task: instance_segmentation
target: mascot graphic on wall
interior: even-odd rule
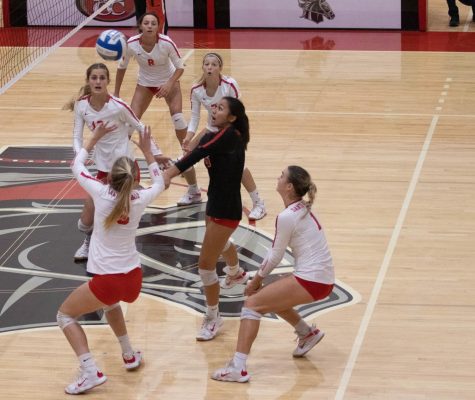
[[[335,15],[329,3],[325,0],[298,0],[298,5],[302,10],[302,14],[299,18],[304,18],[313,21],[318,24],[324,21],[324,17],[330,20],[334,20]]]

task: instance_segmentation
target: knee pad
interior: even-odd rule
[[[212,270],[199,269],[199,274],[201,278],[204,287],[205,286],[210,286],[218,282],[219,280],[216,270],[210,271]]]
[[[262,316],[263,315],[253,310],[246,307],[242,307],[240,319],[242,320],[243,319],[255,320],[259,321],[261,318]]]
[[[58,310],[57,317],[57,321],[58,325],[62,330],[69,325],[76,323],[77,323],[77,320],[74,318],[70,316],[59,311]]]
[[[81,220],[80,218],[78,221],[78,227],[79,231],[80,231],[86,234],[90,234],[91,233],[93,229],[93,225],[89,226],[84,224]]]
[[[106,313],[113,310],[114,309],[118,307],[120,307],[120,303],[118,302],[116,303],[111,305],[103,308],[104,312]]]
[[[188,128],[187,127],[187,123],[183,113],[177,113],[173,115],[172,114],[171,118],[174,126],[176,130],[180,130]]]

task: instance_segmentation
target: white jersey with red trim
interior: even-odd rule
[[[291,249],[295,260],[295,266],[294,275],[305,280],[327,284],[333,284],[335,279],[333,263],[324,232],[322,227],[313,213],[307,211],[306,205],[302,200],[289,205],[286,209],[279,214],[276,220],[276,231],[274,241],[258,272],[260,276],[265,277],[280,263],[288,246]]]
[[[196,85],[192,87],[190,95],[191,107],[191,118],[188,127],[188,131],[196,133],[199,125],[201,104],[204,106],[208,113],[206,129],[212,132],[217,132],[219,129],[211,125],[211,116],[212,110],[223,97],[229,97],[240,98],[241,94],[236,80],[231,77],[226,76],[222,76],[218,87],[213,96],[208,96],[206,92],[206,88],[205,84]]]
[[[135,242],[136,233],[143,211],[165,188],[164,182],[156,162],[148,166],[153,185],[146,189],[132,191],[128,220],[122,220],[106,230],[104,226],[104,221],[113,209],[117,201],[117,193],[110,186],[99,181],[90,175],[84,164],[89,154],[85,149],[81,149],[74,160],[72,167],[73,173],[79,183],[90,195],[93,199],[95,207],[94,218],[94,227],[89,248],[89,255],[87,265],[87,271],[94,274],[109,274],[126,273],[141,265]]]
[[[139,85],[147,87],[158,87],[167,82],[177,69],[184,69],[184,63],[176,46],[169,36],[158,34],[157,41],[154,47],[150,53],[146,52],[141,45],[140,41],[142,34],[129,38],[127,51],[119,63],[117,68],[122,69],[127,68],[130,58],[134,57],[139,65],[138,80]]]
[[[85,124],[92,132],[99,124],[108,122],[110,126],[117,126],[114,130],[101,138],[96,144],[94,154],[94,159],[97,169],[105,172],[109,172],[115,160],[120,157],[126,155],[133,159],[133,148],[129,140],[129,135],[131,127],[142,134],[144,131],[144,126],[136,116],[130,107],[121,99],[110,95],[108,100],[100,111],[96,111],[90,104],[90,95],[80,98],[75,104],[75,116],[73,132],[73,145],[75,153],[79,152],[83,144],[83,132]]]

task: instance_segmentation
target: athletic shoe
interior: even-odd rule
[[[126,369],[130,371],[135,370],[139,368],[142,362],[142,353],[139,351],[134,351],[133,354],[132,358],[128,359],[126,359],[123,354],[123,357],[124,365]]]
[[[83,242],[79,249],[75,252],[74,256],[74,260],[75,262],[86,261],[88,260],[89,247],[91,236],[92,235],[86,235],[86,237]]]
[[[249,219],[252,220],[259,220],[265,217],[266,213],[266,211],[265,206],[263,201],[260,201],[255,204],[249,214]]]
[[[224,322],[222,318],[218,314],[217,318],[213,319],[205,315],[201,328],[196,337],[196,341],[208,341],[213,339],[217,334]]]
[[[452,17],[451,18],[449,24],[450,27],[455,27],[459,26],[460,21],[459,20],[459,16],[454,16]]]
[[[74,382],[69,385],[65,388],[65,393],[74,395],[82,393],[86,391],[102,384],[107,380],[107,377],[101,372],[95,369],[91,371],[87,371],[80,368],[79,373],[77,377]]]
[[[201,203],[202,199],[200,191],[196,193],[192,193],[186,192],[177,203],[178,206],[184,206],[199,203]]]
[[[246,370],[241,370],[236,368],[232,360],[226,365],[226,367],[216,370],[211,376],[212,379],[220,381],[245,383],[249,381],[250,376]]]
[[[302,357],[309,351],[317,344],[322,340],[325,334],[321,331],[314,326],[316,325],[312,325],[311,330],[306,336],[302,338],[298,337],[298,344],[296,348],[293,352],[293,357]]]
[[[226,273],[225,277],[220,279],[220,284],[221,288],[225,289],[229,289],[239,284],[245,284],[249,278],[249,274],[241,267],[240,267],[235,275],[229,275],[229,266],[227,266],[222,269]]]

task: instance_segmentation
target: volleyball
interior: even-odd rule
[[[96,50],[99,55],[105,60],[113,61],[118,60],[125,54],[127,47],[127,40],[124,34],[116,30],[104,30],[99,36],[96,42]]]

